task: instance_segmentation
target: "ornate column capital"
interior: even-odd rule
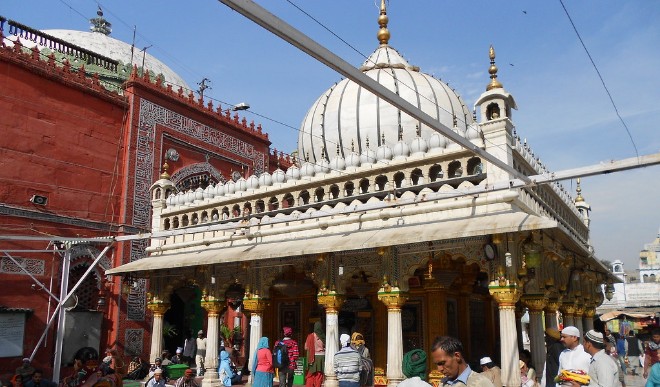
[[[202,308],[204,308],[208,313],[209,317],[214,316],[218,316],[220,312],[221,312],[225,305],[224,301],[222,300],[212,299],[214,300],[202,300],[201,303]]]
[[[520,297],[523,303],[528,309],[529,307],[530,312],[534,312],[539,313],[543,311],[548,301],[543,295],[527,295]]]
[[[147,308],[151,311],[152,311],[155,316],[163,316],[166,311],[170,308],[170,304],[169,303],[161,302],[150,302],[147,304]]]
[[[574,315],[577,317],[581,317],[583,316],[585,311],[585,307],[582,305],[576,305]]]
[[[574,316],[576,308],[574,303],[570,302],[571,303],[563,303],[560,308],[560,310],[562,313],[562,314]]]
[[[243,306],[245,310],[251,313],[259,314],[259,315],[263,314],[264,310],[268,305],[268,301],[259,297],[258,295],[250,296],[249,297],[246,295],[243,300]]]
[[[561,305],[561,302],[557,299],[548,299],[546,303],[544,309],[547,313],[556,313],[559,309]]]
[[[493,298],[497,301],[500,307],[504,307],[515,308],[515,305],[521,296],[521,291],[517,284],[514,282],[495,280],[489,284],[489,292]]]
[[[326,309],[326,312],[331,312],[337,313],[341,307],[345,299],[344,295],[340,294],[333,290],[328,290],[327,288],[323,287],[317,295],[317,300],[319,304]]]
[[[591,319],[595,316],[596,311],[595,307],[589,307],[585,309],[584,313],[584,317]]]
[[[379,300],[385,304],[388,310],[400,310],[402,306],[406,303],[408,297],[406,293],[401,291],[398,287],[384,286],[379,289],[377,296]]]

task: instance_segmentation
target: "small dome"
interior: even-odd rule
[[[346,163],[343,157],[338,153],[330,162],[330,169],[333,171],[341,171],[345,169],[346,167]]]
[[[286,174],[286,179],[287,181],[292,180],[299,180],[301,176],[300,171],[300,170],[296,165],[292,165],[287,169]]]
[[[377,161],[384,161],[391,160],[393,156],[393,154],[392,150],[388,145],[384,144],[377,149],[376,153],[376,157]]]
[[[247,184],[246,180],[242,177],[235,182],[235,191],[238,192],[242,192],[247,190]]]
[[[260,186],[260,180],[257,176],[253,175],[251,175],[247,180],[247,189],[258,189]]]
[[[225,185],[225,193],[228,195],[234,194],[236,190],[235,183],[231,180],[229,180]]]
[[[223,196],[225,193],[225,187],[223,183],[222,182],[218,182],[215,187],[214,190],[215,196]]]
[[[443,135],[439,133],[435,132],[430,138],[428,143],[429,145],[429,149],[443,149],[447,147],[448,142],[447,138]]]
[[[264,186],[271,186],[273,183],[273,179],[270,173],[266,172],[263,172],[259,177],[259,185],[263,187]]]
[[[427,140],[424,139],[420,137],[416,137],[412,142],[410,146],[410,150],[412,155],[422,154],[427,152],[429,148]]]
[[[273,182],[276,183],[284,183],[286,180],[286,176],[284,172],[279,168],[275,170],[272,176]]]
[[[410,154],[410,149],[407,143],[400,139],[394,146],[392,150],[393,158],[395,159],[408,157]]]
[[[354,152],[351,152],[347,157],[345,161],[346,161],[346,167],[349,168],[359,167],[361,164],[361,156]]]
[[[330,164],[328,160],[324,157],[323,156],[315,165],[315,173],[318,174],[324,174],[330,172]]]
[[[301,177],[313,177],[315,174],[315,166],[312,162],[306,161],[302,166],[300,171]]]

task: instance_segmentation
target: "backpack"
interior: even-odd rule
[[[279,369],[283,369],[288,367],[289,363],[288,351],[286,346],[283,341],[279,341],[274,348],[272,353],[273,367]]]

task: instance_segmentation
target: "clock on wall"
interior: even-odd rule
[[[234,182],[237,182],[242,176],[240,172],[238,171],[234,171],[231,173],[231,177]]]
[[[496,256],[496,247],[492,244],[489,243],[489,244],[484,245],[484,254],[486,259],[489,260],[493,260]]]

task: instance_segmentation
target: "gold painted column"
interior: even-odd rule
[[[248,369],[252,371],[254,355],[257,349],[258,343],[263,333],[262,317],[265,309],[268,303],[267,300],[260,298],[258,294],[251,293],[247,289],[243,301],[244,310],[250,314],[250,335],[249,350],[247,354],[248,360]],[[253,376],[251,372],[248,380],[248,384],[252,384]]]
[[[466,323],[459,323],[458,328],[459,338],[462,342],[466,358],[469,358],[471,349],[470,328],[469,320],[471,322],[470,313],[470,300],[472,289],[472,283],[461,285],[458,298],[458,310],[459,322],[462,321]]]
[[[573,301],[564,301],[562,304],[560,309],[562,313],[563,319],[563,327],[570,326],[575,326],[575,321],[574,317],[575,309],[575,305]]]
[[[503,385],[509,387],[519,387],[521,383],[519,368],[518,337],[516,327],[515,307],[516,303],[520,297],[521,291],[515,282],[511,283],[506,279],[502,277],[489,283],[489,292],[498,303],[500,319],[501,362],[502,380]]]
[[[405,377],[402,371],[403,347],[403,341],[401,315],[401,308],[407,300],[407,295],[397,287],[393,287],[386,283],[378,292],[378,299],[387,306],[388,318],[387,351],[387,366],[386,375],[388,382],[388,387],[396,387]]]
[[[170,308],[170,304],[160,301],[155,296],[153,301],[147,304],[147,308],[153,312],[153,320],[151,336],[151,345],[149,362],[152,362],[156,358],[161,356],[163,347],[163,319],[164,313]]]
[[[425,339],[425,343],[432,343],[435,337],[442,336],[447,334],[447,300],[446,291],[434,278],[430,279],[425,278],[424,283],[424,288],[426,291],[426,311],[433,311],[434,318],[427,319],[427,335]]]
[[[338,327],[338,313],[345,299],[344,295],[338,294],[333,290],[329,290],[325,287],[322,287],[317,296],[318,304],[325,308],[326,314],[326,338],[325,361],[325,378],[324,387],[338,387],[338,381],[334,369],[334,356],[338,349],[339,344]]]
[[[550,298],[547,302],[544,309],[545,317],[545,324],[546,328],[553,328],[558,329],[557,316],[557,312],[561,304],[559,300],[555,298]]]
[[[218,346],[219,340],[219,314],[225,304],[224,300],[216,299],[211,295],[201,301],[201,305],[207,312],[207,344],[204,368],[205,368],[203,383],[205,387],[212,386],[219,386],[222,384],[218,375],[218,362],[219,350]]]
[[[594,318],[596,310],[594,306],[590,305],[585,309],[584,314],[584,328],[585,332],[589,331],[594,329]]]
[[[583,317],[585,309],[583,305],[579,304],[576,303],[574,318],[575,325],[582,334],[584,334],[583,319]]]
[[[546,357],[545,344],[545,337],[543,325],[543,310],[547,301],[542,294],[538,296],[522,296],[523,302],[527,307],[529,311],[530,321],[529,327],[530,331],[530,343],[532,358],[534,361],[534,368],[537,370],[542,370],[544,366],[544,362]]]

